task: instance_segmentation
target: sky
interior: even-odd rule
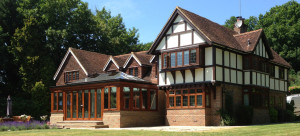
[[[145,43],[154,41],[157,36],[177,6],[192,12],[208,19],[222,25],[232,16],[240,16],[240,4],[241,6],[241,13],[242,17],[247,19],[250,16],[254,16],[258,17],[260,14],[264,14],[268,11],[273,7],[277,5],[281,5],[289,1],[287,0],[82,0],[88,3],[90,9],[95,13],[96,8],[100,10],[104,7],[111,11],[112,15],[115,16],[119,14],[123,17],[123,21],[128,29],[134,27],[138,29],[140,43]],[[300,0],[295,0],[298,2]]]

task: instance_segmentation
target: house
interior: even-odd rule
[[[221,118],[218,110],[230,109],[235,113],[240,105],[250,105],[254,108],[252,123],[269,123],[268,107],[275,107],[279,109],[285,109],[286,93],[288,86],[288,70],[292,67],[270,47],[262,29],[246,32],[247,28],[242,17],[238,17],[234,30],[230,30],[216,23],[177,6],[171,16],[155,40],[149,51],[135,52],[117,56],[112,56],[70,48],[66,54],[55,75],[56,86],[51,88],[51,124],[57,124],[63,127],[82,127],[82,125],[89,127],[126,127],[163,125],[198,126],[220,125]]]

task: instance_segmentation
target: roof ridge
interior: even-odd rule
[[[100,53],[92,51],[82,50],[83,49],[78,49],[70,47],[69,48],[69,49],[74,50],[82,51],[86,52],[95,53],[101,55],[102,55],[111,56],[109,55]]]
[[[258,31],[262,31],[263,29],[262,28],[260,29],[251,31],[238,34],[232,35],[235,36],[241,36],[246,34],[253,33]]]

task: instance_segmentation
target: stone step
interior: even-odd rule
[[[108,125],[104,125],[102,121],[60,121],[62,122],[57,122],[57,126],[60,128],[108,128]]]

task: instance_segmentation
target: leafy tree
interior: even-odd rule
[[[235,16],[231,16],[230,19],[228,19],[226,20],[224,25],[223,26],[228,28],[232,30],[234,29],[234,26],[237,20]]]
[[[146,43],[142,43],[134,45],[131,46],[131,51],[136,52],[141,51],[145,51],[149,50],[151,46],[153,43],[154,42],[150,42]]]
[[[249,19],[245,19],[244,23],[248,26],[247,28],[247,32],[248,31],[256,30],[260,28],[258,22],[259,24],[259,22],[258,18],[254,16],[250,16]],[[234,30],[235,24],[237,20],[236,17],[232,16],[231,15],[230,19],[226,20],[224,25],[222,25],[232,30]]]

